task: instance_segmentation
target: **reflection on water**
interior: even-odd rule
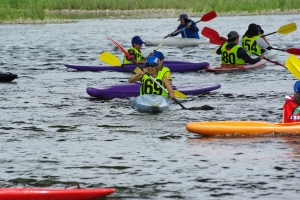
[[[280,121],[284,96],[293,93],[292,89],[295,79],[290,73],[281,67],[268,64],[264,69],[226,74],[212,74],[202,71],[191,73],[172,73],[174,85],[198,84],[212,82],[220,83],[223,87],[205,95],[191,96],[181,102],[187,107],[194,110],[183,110],[174,103],[171,111],[157,115],[136,112],[129,104],[129,99],[117,99],[109,101],[91,99],[85,92],[88,86],[97,87],[125,82],[130,74],[111,72],[80,72],[67,70],[62,64],[69,63],[87,65],[99,65],[98,55],[103,51],[109,51],[121,58],[123,54],[108,41],[107,37],[113,37],[126,48],[130,47],[131,38],[138,34],[144,39],[153,39],[160,38],[177,27],[177,18],[170,19],[118,20],[79,20],[78,23],[37,25],[0,25],[0,35],[4,38],[0,44],[0,53],[1,71],[9,71],[20,75],[14,83],[0,84],[0,167],[1,171],[0,187],[62,187],[77,182],[83,187],[115,187],[118,191],[107,199],[174,199],[178,198],[191,199],[298,199],[300,191],[299,186],[300,170],[299,147],[299,137],[215,138],[202,138],[185,130],[186,123],[193,121],[234,120],[262,120],[270,122]],[[266,33],[275,31],[279,26],[298,20],[298,15],[280,16],[218,17],[211,22],[199,23],[199,27],[208,26],[218,30],[222,36],[235,29],[242,35],[249,23],[260,23]],[[196,47],[180,48],[163,46],[161,50],[169,60],[182,60],[195,62],[206,61],[213,65],[219,57],[209,52],[217,47],[210,45]],[[299,32],[284,35],[274,34],[268,38],[271,43],[281,48],[300,46],[298,38]],[[288,55],[281,51],[275,60],[284,63]],[[148,54],[154,47],[143,47],[144,54]]]

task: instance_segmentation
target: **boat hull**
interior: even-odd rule
[[[223,64],[219,64],[213,67],[209,67],[204,69],[208,72],[213,72],[217,73],[226,72],[239,71],[243,71],[253,69],[263,68],[265,65],[267,61],[266,60],[262,60],[257,63],[252,65],[248,64],[237,65]]]
[[[149,112],[154,113],[166,111],[170,110],[171,102],[169,99],[169,98],[159,95],[145,94],[147,95],[143,95],[136,97],[134,97],[130,99],[130,103],[133,108],[136,109],[141,112]]]
[[[206,136],[258,136],[263,135],[267,136],[280,135],[300,135],[300,123],[278,123],[272,124],[267,122],[261,121],[215,121],[213,122],[191,122],[186,125],[186,130],[190,132],[200,134]]]
[[[8,73],[0,73],[0,82],[10,82],[17,78],[18,76],[16,74]]]
[[[195,63],[176,61],[165,61],[164,64],[165,66],[169,67],[172,73],[175,72],[191,72],[198,71],[204,69],[209,66],[209,63],[205,62]],[[130,64],[122,65],[125,67],[115,66],[89,66],[69,64],[65,64],[65,67],[82,71],[95,71],[93,72],[100,71],[106,71],[125,72],[130,72],[129,70],[133,71],[138,67],[134,64]],[[127,69],[123,68],[126,67]]]
[[[207,45],[209,44],[209,40],[205,39],[186,38],[175,37],[168,37],[170,38],[163,39],[159,39],[145,40],[145,45],[148,46],[159,46],[162,42],[164,46],[172,46],[185,47],[201,45]]]
[[[126,98],[139,96],[141,83],[126,83],[125,84],[121,84],[109,86],[107,86],[100,88],[89,87],[85,90],[91,97],[100,98],[98,99],[108,100],[116,98]],[[181,92],[186,95],[197,95],[201,94],[217,89],[221,87],[221,85],[216,83],[205,83],[207,84],[197,85],[186,85],[175,87],[177,86],[173,86],[173,89]]]
[[[116,190],[112,188],[107,188],[85,189],[64,189],[42,188],[1,188],[0,191],[0,199],[3,200],[21,200],[19,199],[26,200],[53,200],[57,199],[70,200],[92,200],[112,194]]]

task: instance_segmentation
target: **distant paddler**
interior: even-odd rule
[[[221,59],[222,63],[221,67],[237,67],[234,65],[239,64],[244,64],[248,63],[250,64],[254,64],[265,58],[264,55],[260,55],[260,56],[254,59],[249,56],[244,48],[239,45],[239,35],[236,31],[232,31],[228,33],[228,37],[227,41],[222,44],[218,49],[216,52],[219,55],[221,55]]]
[[[260,26],[257,25],[253,23],[248,26],[248,30],[245,33],[240,42],[240,45],[245,49],[249,51],[248,53],[251,54],[251,52],[257,54],[263,54],[267,50],[271,50],[272,48],[266,40],[260,36],[264,36],[262,34],[263,31]]]
[[[132,43],[131,41],[132,47],[127,50],[127,52],[131,57],[133,59],[138,63],[144,63],[145,61],[145,59],[142,54],[141,50],[144,43],[144,41],[138,36],[136,36],[132,38]],[[124,64],[131,64],[134,63],[130,60],[128,60],[126,56],[124,56],[123,63]],[[150,56],[152,53],[151,51]]]
[[[150,78],[146,73],[148,72],[151,77],[152,77],[160,84],[165,88],[166,88],[169,94],[169,97],[174,98],[175,96],[170,81],[164,76],[163,72],[159,70],[159,60],[157,57],[153,56],[149,56],[146,61],[146,69],[141,70],[136,74],[132,76],[128,79],[128,82],[131,83],[138,81],[141,81],[142,84],[140,90],[140,95],[148,94],[152,94],[161,95],[167,97],[168,95],[165,91]]]
[[[180,14],[178,21],[180,21],[180,25],[178,27],[173,33],[169,34],[168,33],[168,37],[170,37],[177,36],[180,32],[182,37],[183,38],[193,38],[200,39],[200,37],[198,33],[199,31],[199,29],[196,24],[193,20],[189,19],[187,14]]]

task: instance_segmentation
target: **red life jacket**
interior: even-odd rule
[[[287,123],[300,122],[300,105],[298,104],[294,101],[294,97],[288,97],[288,98],[285,103],[283,107],[283,123]]]

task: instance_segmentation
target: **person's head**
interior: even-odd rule
[[[189,21],[188,16],[187,14],[180,14],[178,21],[180,21],[181,25],[185,25],[188,24]]]
[[[260,25],[257,25],[259,35],[260,34],[264,34],[264,30],[262,29]]]
[[[152,75],[157,74],[159,70],[158,71],[159,59],[155,56],[149,56],[147,59],[145,64],[148,71],[150,75]]]
[[[158,58],[160,62],[159,61],[159,66],[162,67],[164,61],[164,57],[163,53],[159,51],[155,51],[153,55],[154,56]]]
[[[227,41],[230,42],[238,43],[239,39],[239,34],[235,31],[230,31],[227,36],[228,40],[227,38]]]
[[[248,30],[247,30],[245,35],[255,36],[259,34],[258,31],[258,26],[256,24],[252,23],[248,26]]]
[[[136,36],[132,38],[132,42],[130,43],[132,43],[132,47],[137,48],[135,49],[141,50],[142,46],[144,43],[140,37],[138,36]]]

